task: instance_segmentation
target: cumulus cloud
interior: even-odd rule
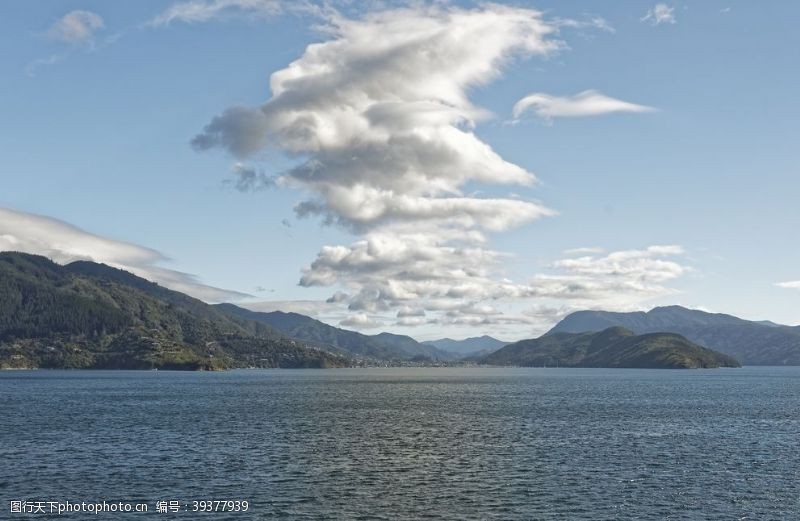
[[[453,258],[437,259],[437,249],[411,248],[402,239],[392,244],[374,240],[372,244],[356,244],[326,258],[325,269],[328,276],[311,285],[333,286],[340,284],[349,288],[351,293],[337,292],[326,301],[284,301],[245,303],[247,308],[263,311],[284,310],[306,314],[330,323],[342,323],[355,314],[363,317],[342,325],[363,328],[368,323],[375,327],[391,325],[399,327],[474,328],[489,334],[523,335],[529,337],[543,332],[569,313],[581,309],[598,309],[624,311],[645,309],[653,299],[678,294],[668,283],[692,271],[684,262],[685,253],[680,246],[653,246],[641,249],[610,252],[582,252],[581,257],[567,256],[550,264],[547,271],[517,283],[497,275],[505,255],[493,251],[494,257],[471,258],[466,249]]]
[[[556,25],[546,22],[539,11],[491,5],[471,10],[438,6],[385,10],[352,19],[333,13],[324,29],[328,40],[309,46],[298,60],[271,75],[272,98],[260,107],[232,107],[213,119],[193,141],[195,149],[223,148],[238,158],[247,158],[264,149],[272,147],[304,160],[278,177],[278,185],[303,189],[311,195],[294,209],[299,217],[317,216],[326,223],[342,226],[366,238],[354,246],[326,246],[302,278],[301,285],[320,285],[343,279],[341,270],[363,273],[362,260],[377,266],[401,255],[408,264],[403,277],[425,278],[455,267],[467,256],[476,259],[496,256],[477,244],[486,241],[485,232],[503,231],[556,213],[537,201],[506,197],[484,198],[464,195],[461,188],[468,183],[519,185],[529,186],[537,182],[533,172],[505,160],[475,134],[474,127],[489,114],[469,101],[468,90],[496,79],[514,56],[547,55],[561,48]],[[364,292],[351,296],[350,308],[371,307],[376,301]],[[238,173],[243,188],[262,180],[252,171]],[[378,244],[374,259],[364,260],[369,244]],[[472,242],[468,250],[454,242]]]
[[[533,93],[519,100],[513,108],[513,114],[515,118],[521,117],[525,112],[532,111],[539,117],[548,120],[561,117],[578,117],[597,116],[606,114],[623,112],[634,113],[653,112],[654,108],[624,101],[607,96],[597,91],[587,90],[576,95],[560,97],[542,93]]]
[[[664,3],[659,3],[647,11],[647,12],[641,19],[641,21],[650,23],[655,26],[666,23],[675,24],[676,20],[674,12],[674,8]]]
[[[95,235],[57,219],[0,207],[0,251],[16,251],[46,256],[56,262],[63,264],[78,260],[90,260],[123,269],[172,289],[183,292],[208,302],[239,300],[250,295],[201,284],[194,275],[158,266],[169,259],[156,250]]]
[[[435,312],[445,323],[506,323],[512,319],[484,302],[505,300],[548,299],[573,302],[575,306],[628,309],[648,300],[674,293],[665,283],[689,273],[690,269],[674,258],[683,256],[683,250],[676,246],[654,246],[641,250],[629,250],[560,259],[551,266],[554,273],[537,275],[524,282],[516,283],[499,276],[500,261],[508,256],[499,252],[470,246],[443,246],[430,236],[423,234],[412,240],[394,235],[372,235],[348,247],[340,246],[324,248],[303,275],[300,283],[305,286],[344,286],[350,288],[349,310],[361,312],[380,313],[398,308],[398,317],[407,316],[410,308]]]
[[[395,321],[394,325],[405,327],[416,327],[428,324],[434,324],[437,322],[434,320],[430,320],[424,317],[400,317]]]
[[[346,327],[350,327],[358,329],[372,329],[380,327],[384,325],[382,322],[370,318],[367,314],[362,313],[358,313],[352,315],[345,319],[339,322],[339,325]]]
[[[512,55],[548,54],[561,47],[552,37],[556,30],[537,11],[496,6],[476,10],[435,7],[381,11],[353,20],[333,14],[326,29],[330,37],[326,42],[310,45],[301,58],[271,76],[272,99],[260,107],[232,107],[212,120],[192,142],[197,149],[220,147],[243,159],[269,146],[309,158],[283,174],[285,184],[308,190],[313,196],[296,208],[299,216],[318,215],[331,222],[363,230],[391,222],[417,220],[448,222],[459,219],[466,225],[501,229],[549,215],[552,211],[533,201],[488,200],[462,197],[461,187],[468,182],[531,185],[537,180],[532,172],[504,160],[472,131],[477,122],[488,115],[469,101],[467,89],[494,80]]]
[[[796,289],[800,290],[800,280],[798,281],[791,281],[779,282],[775,284],[778,287],[789,289]]]
[[[618,290],[626,304],[664,293],[665,275],[650,277],[648,259],[654,263],[675,252],[656,250],[631,253],[629,262],[614,254],[573,258],[578,263],[553,266],[556,273],[517,283],[504,277],[503,262],[509,255],[488,247],[492,234],[537,221],[557,213],[540,202],[519,196],[480,197],[482,186],[533,186],[538,181],[533,172],[502,157],[476,134],[475,128],[492,115],[472,102],[469,92],[498,78],[516,58],[550,55],[566,47],[557,35],[564,20],[548,20],[537,10],[490,4],[471,9],[442,4],[377,11],[352,19],[331,11],[323,28],[323,41],[308,46],[298,59],[270,76],[271,97],[260,107],[231,107],[212,119],[192,141],[195,150],[222,149],[243,162],[267,150],[277,150],[298,161],[293,167],[268,177],[279,187],[300,189],[309,196],[294,208],[299,217],[316,217],[326,224],[340,226],[357,236],[351,245],[325,245],[302,273],[300,284],[305,287],[330,287],[336,291],[325,305],[346,307],[350,315],[339,323],[353,327],[370,327],[379,322],[409,326],[436,323],[475,325],[531,323],[536,318],[499,308],[495,302],[561,298],[580,303],[608,297]],[[550,116],[651,110],[588,91],[575,97],[552,99]],[[262,179],[256,171],[243,170],[239,175],[245,187]],[[534,100],[527,100],[519,110],[534,109]],[[618,261],[625,272],[608,271]]]
[[[170,6],[163,12],[150,21],[150,26],[167,26],[174,22],[191,23],[200,23],[227,17],[238,16],[261,18],[267,18],[279,14],[282,10],[281,2],[277,0],[190,0],[192,1],[179,2]]]
[[[422,317],[426,316],[425,310],[420,308],[416,308],[409,306],[402,306],[398,311],[396,316],[399,318]]]
[[[47,37],[53,40],[69,44],[87,44],[92,43],[95,33],[104,27],[104,22],[101,16],[93,12],[82,10],[75,10],[68,13],[54,23],[46,33]]]
[[[330,298],[326,299],[326,303],[337,303],[346,302],[350,297],[348,294],[340,291],[336,291]]]

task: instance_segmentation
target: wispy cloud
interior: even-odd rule
[[[565,250],[562,253],[567,256],[581,255],[588,254],[596,254],[603,253],[605,250],[599,247],[580,247],[578,248],[573,248]]]
[[[637,113],[654,112],[655,108],[628,102],[607,96],[595,90],[587,90],[573,96],[555,96],[543,93],[533,93],[521,99],[514,105],[513,112],[514,118],[520,118],[524,113],[531,111],[541,118],[548,120],[555,118],[596,116],[614,113]]]
[[[59,62],[66,58],[67,54],[54,54],[44,58],[37,59],[29,63],[25,68],[25,72],[29,77],[34,77],[40,68],[49,66],[54,65]]]
[[[788,281],[775,283],[775,286],[788,289],[796,289],[800,290],[800,280],[796,281]]]
[[[0,251],[17,251],[41,255],[63,264],[78,260],[89,260],[103,263],[123,269],[172,289],[183,292],[205,301],[214,302],[239,300],[250,296],[243,293],[214,287],[203,284],[193,275],[160,266],[169,260],[158,251],[145,247],[92,234],[65,222],[53,218],[0,207]]]
[[[104,21],[100,15],[89,11],[81,10],[75,10],[66,14],[52,25],[46,33],[47,37],[52,40],[74,45],[81,44],[92,44],[96,33],[105,27]]]
[[[282,3],[278,0],[192,0],[173,4],[150,21],[149,25],[156,27],[169,25],[175,22],[190,23],[199,23],[231,17],[269,18],[278,14],[282,11]]]
[[[676,24],[675,10],[674,8],[664,3],[659,3],[647,11],[647,12],[640,20],[644,22],[647,22],[655,26],[668,23],[669,24]]]
[[[241,163],[235,163],[232,169],[232,179],[225,180],[224,184],[232,187],[241,192],[249,192],[262,190],[275,187],[276,183],[275,178],[272,177],[254,167]],[[288,222],[284,218],[284,225],[289,227]]]

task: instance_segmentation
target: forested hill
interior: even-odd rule
[[[12,252],[0,252],[0,368],[30,367],[57,368],[128,368],[217,369],[237,367],[331,367],[351,364],[347,358],[292,339],[270,327],[255,321],[229,316],[197,299],[163,287],[127,272],[106,265],[83,261],[61,266],[41,256]]]
[[[659,333],[636,335],[631,331],[620,327],[613,327],[596,333],[553,333],[535,339],[525,340],[506,346],[480,360],[483,363],[495,365],[614,368],[700,368],[737,367],[741,365],[734,358],[697,345],[677,334]]]
[[[563,332],[574,333],[602,330],[614,326],[624,327],[638,334],[664,332],[679,334],[698,344],[734,357],[746,365],[800,365],[800,327],[790,327],[772,323],[748,321],[734,316],[684,308],[679,306],[656,307],[648,312],[620,313],[588,310],[572,313],[559,322],[548,334]]]

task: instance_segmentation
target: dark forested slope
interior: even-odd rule
[[[44,257],[14,252],[1,252],[0,257],[0,367],[133,368],[211,369],[248,366],[271,367],[320,367],[344,365],[349,362],[345,358],[303,344],[261,323],[229,317],[201,301],[110,266],[83,261],[61,266]]]

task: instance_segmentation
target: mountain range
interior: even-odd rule
[[[731,356],[748,365],[800,365],[800,327],[789,327],[766,321],[757,322],[675,306],[656,308],[648,312],[626,313],[581,310],[566,317],[542,338],[508,344],[489,336],[419,342],[409,336],[386,333],[368,335],[335,327],[297,313],[252,311],[232,304],[212,305],[105,264],[83,261],[59,265],[42,256],[3,251],[0,255],[0,368],[27,367],[218,369],[232,367],[332,367],[369,363],[472,361],[509,364],[511,354],[525,346],[551,346],[545,338],[565,334],[595,333],[619,326],[637,336],[660,332],[684,336],[690,342]],[[570,340],[550,356],[571,358],[569,346],[580,346],[583,340]],[[585,363],[602,360],[620,364],[606,353]],[[523,362],[533,355],[522,349]],[[634,344],[639,349],[650,349],[650,344]],[[540,353],[532,359],[548,363]]]
[[[504,342],[485,334],[484,336],[467,338],[463,340],[456,340],[449,338],[423,342],[423,344],[429,345],[437,348],[463,357],[468,356],[473,356],[479,354],[488,354],[509,344],[509,342]]]
[[[665,332],[680,334],[695,343],[734,357],[744,365],[800,365],[800,327],[783,326],[769,322],[748,321],[729,315],[689,309],[679,306],[656,307],[648,312],[619,313],[600,311],[581,311],[570,314],[550,330],[547,334],[600,331],[615,326],[621,326],[638,334]]]
[[[407,360],[411,359],[452,360],[457,357],[433,346],[420,343],[408,336],[383,333],[372,336],[338,328],[301,314],[277,311],[263,312],[252,311],[232,304],[225,303],[213,306],[228,316],[251,320],[271,327],[299,340],[314,342],[334,347],[352,356],[371,358],[379,360]]]
[[[655,333],[636,335],[630,330],[620,327],[612,327],[599,332],[579,333],[555,333],[529,340],[525,340],[508,345],[479,360],[483,364],[497,365],[567,367],[620,368],[700,368],[739,367],[740,363],[732,357],[694,344],[682,336],[670,333]]]

